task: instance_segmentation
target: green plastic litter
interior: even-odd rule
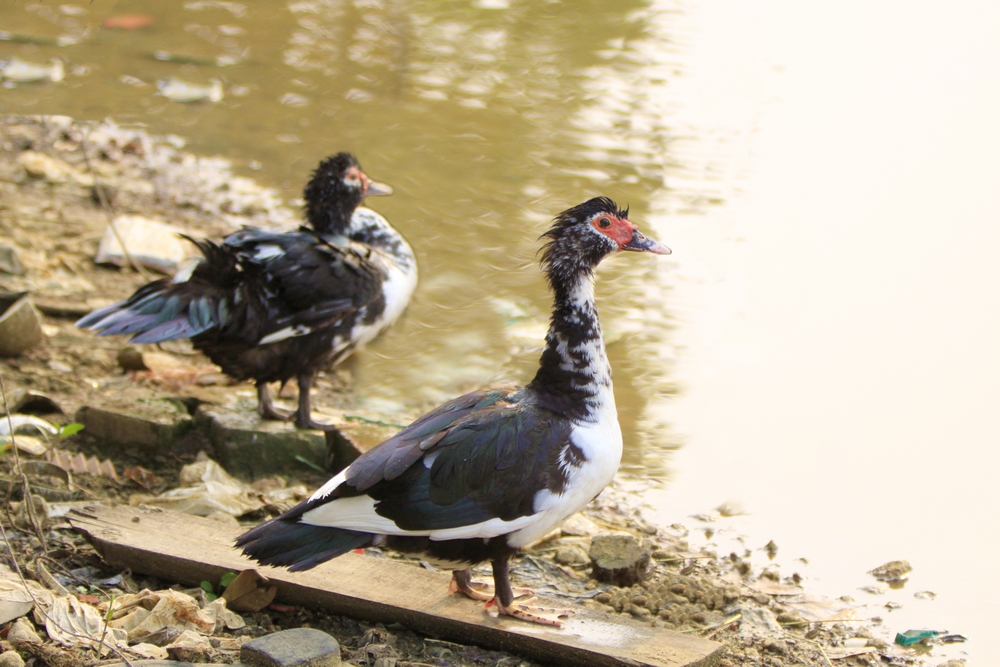
[[[895,638],[895,643],[902,646],[907,646],[919,643],[925,639],[933,639],[947,634],[947,631],[919,630],[910,630],[897,634]]]

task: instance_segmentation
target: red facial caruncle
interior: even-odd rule
[[[607,213],[602,213],[592,218],[591,223],[592,227],[612,240],[618,245],[620,250],[623,246],[631,241],[636,230],[637,226],[630,222],[627,218],[623,218]]]

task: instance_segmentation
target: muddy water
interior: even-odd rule
[[[357,152],[370,175],[396,186],[395,196],[370,202],[408,236],[421,261],[422,282],[407,316],[353,365],[358,396],[377,409],[409,415],[469,388],[501,378],[526,379],[535,365],[550,303],[535,266],[536,238],[555,212],[599,193],[632,206],[633,218],[675,249],[672,258],[618,257],[601,268],[598,298],[615,373],[630,479],[665,482],[645,495],[664,521],[699,525],[687,516],[738,500],[750,514],[705,524],[719,549],[758,548],[774,538],[782,575],[798,572],[829,594],[850,593],[893,630],[930,626],[987,639],[986,556],[995,539],[995,496],[987,494],[997,467],[997,265],[997,82],[998,51],[988,35],[997,18],[986,9],[934,10],[901,3],[841,5],[827,12],[769,0],[734,10],[716,3],[440,1],[154,2],[4,4],[0,29],[41,43],[0,42],[0,58],[67,59],[65,81],[0,89],[3,111],[112,118],[185,137],[194,151],[222,154],[293,201],[318,158],[342,148]],[[181,105],[156,95],[155,82],[168,76],[198,83],[221,77],[227,96],[217,104]],[[905,589],[874,597],[855,589],[872,581],[864,572],[892,558],[908,558],[917,569]],[[106,17],[148,13],[155,22],[139,31],[101,29]],[[933,602],[912,597],[925,589],[939,594]]]

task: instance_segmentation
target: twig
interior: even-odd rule
[[[113,619],[113,611],[115,599],[115,596],[111,596],[108,608],[104,618],[104,627],[103,627],[97,651],[97,658],[99,661],[104,651],[105,640],[110,621]]]
[[[17,474],[23,486],[22,497],[22,505],[34,531],[40,542],[44,554],[48,555],[48,546],[40,523],[36,514],[29,481],[23,472],[16,443],[13,424],[2,375],[0,373],[0,394],[3,398],[5,414],[7,419],[10,432],[11,449],[13,450]],[[12,525],[16,527],[9,513],[9,502],[6,503],[9,519]],[[8,490],[12,490],[13,484]]]
[[[707,628],[703,631],[703,636],[708,639],[712,638],[716,634],[723,629],[742,618],[742,612],[736,612],[735,614],[725,619],[720,623],[714,626]]]
[[[18,561],[14,553],[12,546],[2,522],[0,522],[0,534],[7,546],[11,557],[11,561],[25,591],[31,599],[35,608],[46,620],[51,622],[62,631],[71,636],[93,642],[94,638],[90,636],[84,635],[68,630],[49,614],[39,603],[29,586]],[[129,667],[135,667],[129,659],[117,646],[110,644],[107,646]],[[107,628],[107,623],[105,623],[105,632]]]
[[[103,186],[96,172],[93,168],[87,148],[87,142],[92,128],[88,125],[81,139],[81,150],[88,169],[94,181],[94,190],[108,221],[109,226],[122,248],[123,253],[129,263],[145,280],[150,281],[153,277],[131,255],[123,239],[114,223],[111,204],[107,199]]]
[[[819,651],[825,662],[828,667],[833,667],[832,662],[826,653],[823,647],[820,643],[810,639],[803,637],[794,637],[794,639],[806,642],[812,644]]]
[[[836,619],[818,620],[810,621],[806,620],[798,621],[793,621],[779,624],[783,627],[791,627],[815,624],[828,623],[839,623],[862,622],[869,620],[870,619],[859,618],[854,619]]]

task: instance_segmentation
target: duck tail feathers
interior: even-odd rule
[[[374,536],[369,533],[310,525],[277,518],[247,532],[236,539],[236,546],[242,548],[244,554],[264,565],[287,567],[291,571],[307,570],[352,550],[371,545]]]
[[[229,309],[225,298],[201,293],[197,285],[186,283],[175,284],[166,279],[144,285],[130,298],[95,311],[77,321],[75,326],[96,331],[100,335],[132,335],[133,343],[156,343],[175,339],[190,338],[213,329],[224,326],[229,316]]]

